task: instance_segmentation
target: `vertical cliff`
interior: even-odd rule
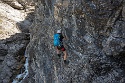
[[[25,50],[29,42],[30,38],[29,29],[31,27],[29,27],[32,23],[33,20],[32,20],[34,16],[33,17],[33,13],[34,7],[32,2],[30,2],[30,3],[25,0],[0,0],[0,83],[12,83],[13,79],[15,79],[16,76],[21,73],[24,72],[24,63],[26,62],[25,59],[26,59],[24,55],[25,55]]]
[[[30,38],[30,42],[27,48],[26,53],[29,59],[29,73],[25,80],[22,81],[25,83],[124,83],[125,81],[125,60],[124,62],[125,56],[125,26],[125,0],[33,0],[36,4],[35,11],[35,18],[32,26]],[[57,57],[54,46],[53,45],[53,35],[57,29],[61,29],[60,28],[63,30],[63,34],[69,38],[65,42],[66,49],[68,53],[68,57],[69,63],[68,65],[64,65],[63,61]]]

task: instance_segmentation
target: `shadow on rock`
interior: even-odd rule
[[[17,33],[13,35],[12,34],[9,38],[3,39],[0,40],[0,83],[9,83],[13,81],[13,78],[14,80],[16,76],[21,73],[24,72],[25,67],[24,69],[25,59],[26,61],[24,54],[25,56],[25,51],[28,44],[30,40],[30,34],[29,29],[33,21],[33,13],[29,13],[24,21],[20,22],[17,23],[17,26],[22,33]]]

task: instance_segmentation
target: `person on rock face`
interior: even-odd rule
[[[56,48],[56,50],[58,57],[61,57],[60,51],[63,51],[64,57],[64,63],[66,64],[67,63],[66,58],[67,60],[67,53],[65,48],[63,44],[63,39],[67,39],[62,35],[61,30],[57,30],[57,32],[58,33],[54,34],[54,45]]]

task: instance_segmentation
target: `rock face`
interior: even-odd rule
[[[28,29],[28,28],[32,23],[32,19],[31,19],[32,17],[29,13],[33,12],[33,6],[29,5],[32,4],[27,2],[27,5],[25,0],[22,2],[20,0],[20,4],[21,3],[24,5],[22,6],[20,5],[18,1],[14,0],[9,0],[11,1],[6,0],[2,0],[1,2],[0,0],[0,39],[5,39],[11,37],[9,36],[16,34],[14,33],[29,32]],[[16,4],[13,4],[14,3]]]
[[[31,38],[30,42],[27,48],[26,55],[29,56],[29,74],[25,80],[24,79],[24,83],[124,83],[125,81],[125,69],[124,71],[125,65],[125,60],[124,62],[125,56],[125,37],[125,0],[37,0],[36,3],[37,3],[35,11],[35,15],[34,24],[32,25]],[[60,28],[63,30],[63,34],[68,37],[68,39],[65,43],[66,48],[68,53],[68,56],[69,64],[64,66],[63,59],[58,59],[53,44],[53,35],[57,29],[61,29]]]
[[[1,40],[0,53],[0,65],[2,69],[0,69],[0,83],[7,83],[12,81],[20,71],[19,69],[22,69],[22,63],[24,63],[25,58],[21,55],[24,55],[24,50],[26,49],[25,53],[29,61],[28,71],[28,75],[21,83],[124,83],[125,81],[125,69],[124,71],[125,65],[125,27],[124,29],[125,23],[125,0],[34,0],[35,6],[35,17],[21,19],[19,15],[19,17],[14,18],[14,22],[19,26],[21,26],[20,30],[26,34],[21,33],[16,36],[16,35],[9,39]],[[65,65],[63,61],[63,55],[61,52],[61,58],[59,59],[56,54],[56,51],[53,45],[53,35],[56,31],[56,30],[61,28],[63,31],[63,33],[68,39],[64,42],[68,56],[69,65]],[[13,0],[7,1],[9,0],[1,0],[5,3],[12,7],[13,9],[21,11],[27,7],[19,2],[20,1],[22,2],[26,0],[19,0],[19,1]],[[29,40],[26,33],[30,31],[30,43]],[[30,26],[31,24],[30,30],[24,27]],[[14,64],[18,62],[21,64],[18,65]],[[26,46],[29,41],[28,47]],[[20,23],[21,20],[24,21]],[[28,1],[32,2],[29,0]]]
[[[28,45],[30,38],[29,30],[29,26],[31,25],[33,21],[32,22],[33,16],[34,18],[32,11],[33,13],[33,9],[34,11],[33,4],[31,7],[30,3],[29,3],[22,5],[21,4],[26,2],[27,1],[23,0],[23,2],[14,0],[1,0],[0,3],[0,83],[12,83],[13,79],[15,79],[16,76],[24,71],[25,55],[24,57],[26,46]],[[14,3],[16,4],[13,4]]]
[[[25,63],[25,58],[24,56],[26,47],[29,41],[29,34],[25,34],[19,33],[5,40],[1,40],[0,43],[0,83],[7,83],[12,82],[14,78],[15,78],[17,74],[19,74],[21,70],[24,71],[22,68],[23,68],[23,64]]]

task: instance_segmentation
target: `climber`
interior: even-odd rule
[[[63,36],[61,32],[61,30],[57,30],[57,32],[58,33],[54,34],[54,45],[56,48],[56,50],[58,57],[61,57],[60,51],[63,51],[64,57],[63,59],[65,64],[67,63],[67,59],[66,61],[67,57],[67,53],[65,48],[63,44],[63,39],[65,39],[67,38]]]

